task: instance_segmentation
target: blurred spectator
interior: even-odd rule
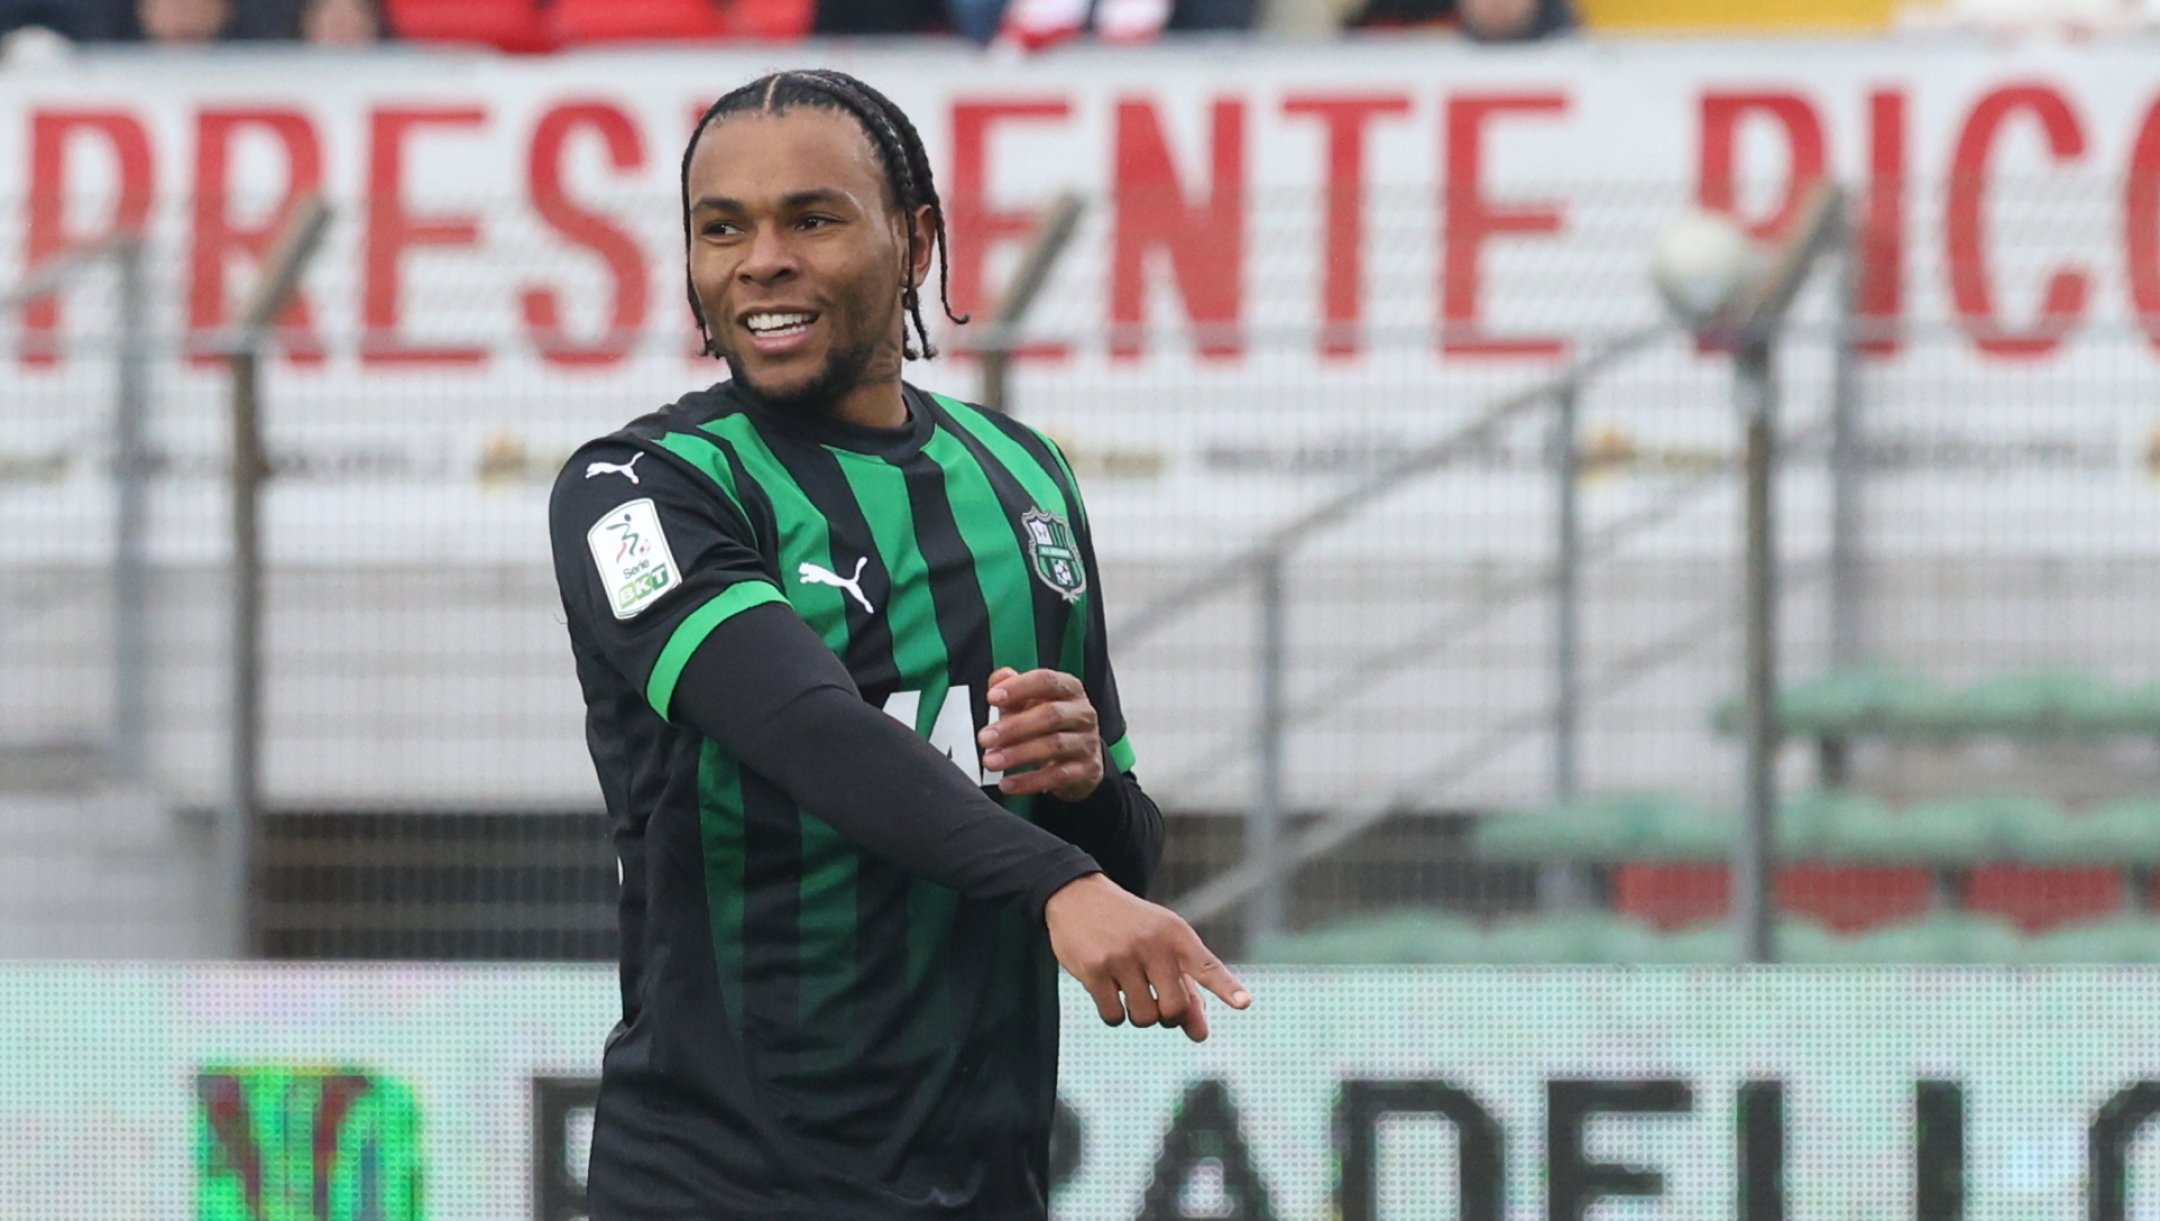
[[[222,40],[287,39],[299,36],[300,0],[0,0],[0,33],[26,27],[43,27],[76,42],[124,42],[145,40],[166,43],[197,43]]]
[[[936,33],[949,29],[944,0],[816,0],[812,33],[818,35],[872,35]]]
[[[1536,40],[1572,28],[1576,21],[1567,0],[1456,0],[1457,25],[1466,36],[1478,41],[1497,42]]]
[[[1244,31],[1252,29],[1255,23],[1256,7],[1255,0],[1173,0],[1166,27],[1170,31],[1190,32],[1205,31]]]
[[[978,45],[987,45],[996,38],[1007,7],[1007,0],[947,0],[947,12],[955,32]]]
[[[1483,42],[1533,41],[1572,29],[1577,21],[1569,0],[1368,0],[1362,11],[1348,23],[1356,27],[1382,29],[1455,26],[1467,38]]]
[[[31,27],[38,27],[73,37],[73,11],[76,6],[60,0],[0,0],[0,34]]]
[[[131,0],[0,0],[0,33],[31,27],[43,28],[75,41],[110,41],[138,37]]]
[[[381,41],[384,35],[382,19],[374,0],[307,0],[300,17],[300,33],[303,40],[311,44],[326,45],[364,45]]]
[[[1002,19],[1000,38],[1031,51],[1088,33],[1110,43],[1133,43],[1153,40],[1164,32],[1245,31],[1254,28],[1257,0],[1011,0]]]
[[[148,41],[166,44],[193,44],[217,41],[224,36],[233,19],[233,6],[230,0],[138,0],[136,14],[143,38]]]

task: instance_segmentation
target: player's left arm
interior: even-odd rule
[[[1146,895],[1159,862],[1163,839],[1162,813],[1131,771],[1134,760],[1108,654],[1100,576],[1083,508],[1073,524],[1088,582],[1087,623],[1081,676],[1044,668],[1022,673],[1003,667],[991,675],[987,697],[999,718],[981,733],[985,766],[1008,772],[999,787],[1008,794],[1042,794],[1036,808],[1036,822],[1093,855],[1111,879],[1135,895]]]

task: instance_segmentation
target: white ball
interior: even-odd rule
[[[1699,210],[1679,219],[1666,229],[1656,249],[1652,269],[1655,285],[1666,305],[1683,324],[1697,330],[1734,305],[1762,272],[1768,260],[1764,252],[1729,215]]]
[[[74,46],[66,37],[44,26],[26,25],[15,29],[0,37],[0,65],[10,69],[64,64],[73,57]]]

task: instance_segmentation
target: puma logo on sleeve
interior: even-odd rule
[[[835,587],[850,592],[866,613],[875,613],[872,605],[861,589],[860,580],[867,562],[867,556],[859,557],[852,576],[845,578],[830,570],[811,562],[800,563],[798,570],[799,578],[803,583]]]
[[[641,485],[641,481],[634,469],[637,462],[645,455],[641,452],[632,457],[627,463],[615,464],[602,461],[594,461],[589,463],[585,471],[585,478],[589,479],[604,474],[619,474],[625,477],[635,485]]]

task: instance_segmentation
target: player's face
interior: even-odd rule
[[[850,114],[803,107],[779,114],[747,113],[721,118],[703,133],[689,167],[690,277],[718,353],[726,359],[736,381],[775,404],[831,411],[862,387],[898,381],[901,363],[902,287],[927,271],[928,243],[911,267],[904,223],[891,205],[885,174],[865,132]]]

